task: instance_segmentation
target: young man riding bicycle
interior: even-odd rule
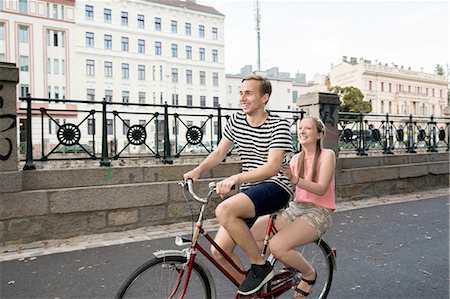
[[[218,194],[222,197],[231,190],[232,185],[241,185],[240,192],[228,198],[218,205],[216,209],[216,215],[221,225],[216,235],[215,240],[233,259],[243,269],[243,264],[234,252],[236,245],[240,246],[249,259],[252,266],[245,277],[229,265],[215,248],[211,248],[213,255],[238,281],[242,281],[238,292],[243,295],[252,294],[273,277],[272,266],[261,257],[259,249],[249,229],[259,216],[272,213],[286,206],[293,193],[289,178],[281,172],[281,168],[285,155],[293,151],[289,122],[286,119],[268,112],[265,108],[272,91],[271,82],[260,76],[254,75],[243,78],[240,90],[240,103],[242,111],[232,115],[226,124],[223,136],[217,147],[199,166],[184,174],[184,180],[190,179],[197,180],[204,171],[214,168],[222,161],[231,148],[235,147],[241,159],[242,167],[242,172],[231,176],[217,183],[216,189]]]

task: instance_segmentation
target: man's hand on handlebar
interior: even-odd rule
[[[200,176],[200,172],[195,169],[192,170],[184,174],[183,177],[184,181],[187,181],[188,179],[192,179],[194,183]]]
[[[237,180],[234,175],[221,181],[216,184],[216,193],[222,198],[224,198],[225,194],[226,194],[232,190],[233,186],[237,185]]]

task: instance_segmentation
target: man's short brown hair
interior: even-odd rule
[[[271,83],[268,79],[259,75],[248,75],[250,76],[246,76],[242,79],[241,83],[247,80],[256,80],[260,82],[260,91],[261,95],[268,94],[270,99],[270,97],[272,92],[272,88]]]

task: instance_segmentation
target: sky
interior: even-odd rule
[[[433,73],[437,63],[443,65],[446,72],[449,61],[449,1],[369,1],[365,0],[351,1],[260,0],[261,56],[261,70],[278,67],[279,71],[291,73],[292,78],[297,72],[306,74],[307,81],[312,80],[314,74],[328,74],[332,65],[338,64],[343,56],[360,58],[389,64],[393,63],[417,71]],[[257,42],[255,20],[255,0],[197,0],[197,4],[212,6],[225,15],[225,70],[227,74],[237,74],[244,65],[252,64],[254,71],[257,67]]]

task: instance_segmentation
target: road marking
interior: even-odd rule
[[[100,247],[116,245],[157,239],[189,234],[191,232],[192,222],[185,222],[175,224],[144,227],[122,232],[116,232],[79,236],[66,239],[60,239],[40,241],[24,244],[20,244],[0,246],[0,262],[15,260],[23,260],[37,257],[38,256],[82,250]],[[396,203],[429,199],[445,196],[449,196],[449,188],[441,188],[441,189],[383,196],[357,200],[336,201],[336,212],[341,212],[351,210]],[[204,225],[205,230],[210,231],[218,230],[219,224],[216,218],[205,220]]]

